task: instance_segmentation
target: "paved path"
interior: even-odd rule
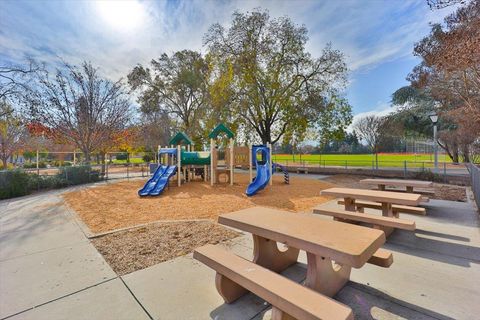
[[[9,201],[0,201],[0,319],[103,319],[107,320],[124,319],[268,319],[270,306],[256,296],[249,294],[230,305],[225,305],[216,291],[214,284],[215,272],[186,255],[118,278],[85,236],[63,204],[58,190]],[[389,270],[369,265],[352,272],[352,280],[335,298],[351,306],[357,319],[470,319],[480,313],[480,244],[479,219],[471,204],[433,200],[427,206],[428,215],[424,217],[411,215],[407,217],[416,220],[417,232],[396,231],[389,239],[385,247],[394,252],[394,263]],[[245,235],[222,245],[246,258],[251,258],[252,244],[250,236]],[[284,272],[287,277],[299,282],[305,278],[306,258],[302,253],[298,263]],[[326,206],[336,206],[334,201]]]
[[[86,237],[63,205],[57,191],[0,202],[0,318],[23,319],[150,319],[132,295],[121,279],[116,275]]]

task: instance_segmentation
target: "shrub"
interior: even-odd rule
[[[36,162],[31,162],[33,163],[24,163],[23,167],[26,168],[36,168]],[[47,164],[45,162],[41,161],[39,163],[39,168],[46,168],[47,166]]]
[[[154,155],[152,154],[144,154],[142,158],[143,161],[148,163],[154,160]]]
[[[100,177],[100,170],[93,170],[89,165],[83,165],[85,166],[64,167],[59,170],[57,177],[66,181],[68,185],[76,185],[85,183],[94,182],[101,180]]]
[[[4,199],[26,195],[30,193],[30,179],[28,174],[20,170],[10,170],[6,171],[0,171],[0,199]]]
[[[116,155],[116,160],[127,160],[128,158],[128,154],[126,153],[121,153]]]
[[[442,182],[443,180],[441,175],[435,173],[428,169],[424,168],[422,168],[422,170],[414,174],[414,178],[420,180],[433,181],[438,182]]]

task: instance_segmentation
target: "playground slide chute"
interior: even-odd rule
[[[147,196],[151,190],[155,187],[156,184],[167,168],[169,166],[159,165],[153,175],[146,183],[143,188],[138,191],[138,195],[141,196]]]
[[[271,168],[270,170],[271,165],[269,156],[269,152],[268,148],[264,147],[257,147],[255,151],[261,151],[263,154],[263,159],[267,159],[263,163],[259,163],[255,155],[256,171],[257,171],[256,176],[253,181],[247,188],[246,193],[247,196],[252,196],[261,190],[265,188],[271,178]]]
[[[150,196],[157,196],[161,193],[162,193],[165,188],[167,185],[170,178],[175,174],[177,170],[177,166],[173,165],[172,166],[168,166],[167,168],[162,175],[158,180],[154,187],[149,193]]]

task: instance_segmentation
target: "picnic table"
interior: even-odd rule
[[[407,193],[413,193],[415,188],[428,188],[433,186],[433,182],[427,181],[410,180],[396,179],[364,179],[359,181],[361,184],[374,185],[378,186],[378,190],[385,191],[387,186],[396,187],[405,187]]]
[[[387,241],[383,231],[334,221],[323,220],[312,214],[295,213],[263,207],[254,207],[222,215],[218,219],[218,223],[251,233],[254,241],[253,263],[271,270],[278,272],[297,262],[299,250],[304,250],[307,254],[307,273],[305,282],[306,286],[320,293],[330,297],[336,294],[350,278],[351,268],[360,268],[367,262],[387,267],[393,262],[391,253],[380,248]],[[233,301],[242,293],[241,288],[234,288],[239,285],[220,275],[216,280],[217,289],[226,301]],[[278,249],[277,242],[286,245],[285,251]]]
[[[356,211],[355,202],[356,199],[377,202],[381,204],[382,216],[395,217],[392,208],[392,204],[396,204],[410,206],[418,206],[422,200],[422,196],[418,194],[397,192],[383,191],[359,189],[347,188],[329,188],[331,189],[322,190],[320,194],[344,198],[344,202],[345,210],[350,211]]]

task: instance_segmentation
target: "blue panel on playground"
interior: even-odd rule
[[[264,152],[260,152],[258,153],[262,155],[261,159],[256,160],[257,155],[257,151],[260,149],[261,150],[269,150],[265,145],[253,145],[252,148],[252,166],[256,166],[258,160],[258,164],[263,164],[268,160],[265,158],[269,156],[269,154],[264,156],[265,153]]]

